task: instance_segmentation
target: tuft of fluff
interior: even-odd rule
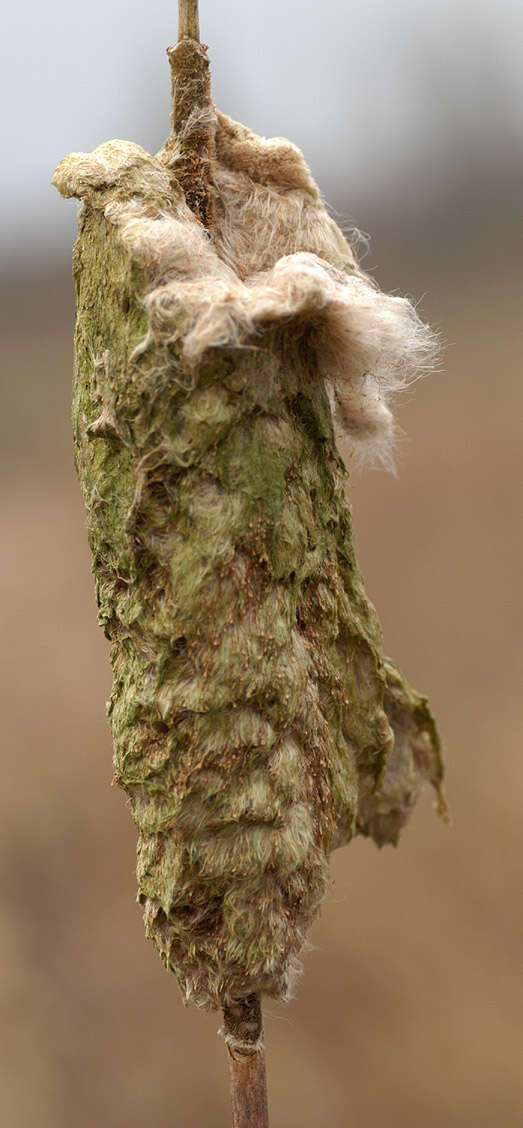
[[[74,194],[90,200],[93,191],[108,190],[105,218],[120,229],[122,240],[147,271],[151,283],[144,301],[150,329],[136,356],[155,343],[180,346],[187,367],[195,370],[208,350],[256,346],[262,334],[279,329],[307,342],[328,391],[338,447],[345,461],[366,461],[392,469],[396,430],[392,409],[393,398],[432,365],[438,341],[408,300],[382,293],[358,267],[348,242],[326,210],[302,153],[289,140],[259,138],[245,127],[216,112],[216,224],[212,240],[182,201],[167,209],[163,203],[177,165],[184,166],[184,137],[151,159],[139,146],[121,141],[105,143],[91,154],[72,154],[59,166],[54,181],[65,196]],[[149,178],[149,198],[132,189],[132,175]],[[113,189],[130,186],[126,195]],[[151,192],[157,205],[151,208]]]
[[[285,138],[265,139],[217,111],[216,151],[217,155],[216,182],[218,199],[215,240],[218,256],[255,287],[270,286],[277,280],[268,273],[278,267],[277,282],[282,304],[281,317],[301,318],[304,333],[309,319],[314,346],[330,399],[337,442],[345,461],[356,459],[391,467],[396,430],[391,408],[394,397],[421,374],[432,368],[439,342],[408,300],[383,294],[360,269],[348,241],[325,208],[317,186],[301,151]],[[304,300],[301,314],[285,310],[295,302],[295,293],[308,289],[309,296],[316,287],[316,297],[309,310]],[[305,262],[303,255],[314,255],[320,263]],[[289,256],[301,256],[292,262],[281,262]]]
[[[270,270],[252,273],[243,281],[214,250],[200,227],[163,214],[153,219],[144,215],[141,205],[109,205],[105,214],[121,227],[122,239],[142,262],[150,264],[159,284],[151,288],[145,300],[150,330],[137,355],[153,343],[179,344],[188,367],[196,368],[210,349],[255,346],[258,337],[272,329],[283,329],[297,339],[306,338],[318,370],[329,394],[338,445],[347,459],[353,456],[391,468],[395,429],[390,400],[432,365],[435,348],[434,337],[408,300],[380,293],[360,272],[345,274],[314,253],[302,252],[281,256]]]

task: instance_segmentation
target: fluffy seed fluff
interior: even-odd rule
[[[76,459],[85,499],[101,623],[112,642],[113,690],[110,706],[116,776],[127,792],[138,831],[138,885],[147,929],[188,1000],[210,1006],[259,991],[283,998],[288,992],[306,933],[328,888],[328,853],[358,832],[394,843],[426,779],[440,792],[442,769],[438,737],[427,704],[383,655],[380,628],[354,559],[340,448],[347,459],[366,456],[390,465],[394,433],[390,398],[430,362],[434,341],[408,301],[382,294],[361,272],[344,237],[326,211],[301,152],[287,140],[266,140],[216,113],[215,222],[211,238],[186,205],[175,172],[184,159],[184,137],[152,157],[137,145],[118,140],[64,159],[53,178],[61,194],[83,200],[75,259],[77,302],[74,410]]]

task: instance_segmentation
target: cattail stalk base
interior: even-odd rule
[[[266,1075],[261,1005],[259,995],[253,994],[235,1001],[223,1009],[224,1025],[221,1032],[227,1044],[229,1061],[231,1106],[232,1112],[232,1128],[269,1128]]]

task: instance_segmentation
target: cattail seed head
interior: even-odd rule
[[[109,706],[116,777],[126,792],[138,831],[138,888],[147,930],[187,1000],[212,1007],[261,992],[280,998],[288,994],[307,930],[328,890],[328,854],[358,833],[372,835],[378,843],[395,842],[426,779],[440,792],[442,769],[438,737],[427,705],[383,654],[380,626],[355,561],[342,458],[364,457],[390,462],[394,431],[389,398],[429,362],[434,342],[408,302],[382,294],[361,272],[344,237],[327,213],[304,158],[291,142],[259,138],[217,112],[210,123],[215,149],[212,239],[189,207],[177,177],[177,164],[186,176],[183,135],[153,158],[137,145],[118,141],[64,159],[53,178],[63,196],[77,196],[83,204],[74,259],[77,299],[73,416],[76,462],[86,506],[100,621],[112,645],[113,689]]]

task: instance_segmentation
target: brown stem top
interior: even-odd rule
[[[188,38],[199,42],[200,37],[199,26],[198,0],[179,0],[179,12],[178,41]]]
[[[215,195],[214,176],[216,117],[211,95],[209,65],[206,46],[199,43],[198,0],[179,0],[179,38],[177,44],[167,49],[171,69],[173,110],[172,115],[172,134],[164,147],[162,158],[173,170],[185,194],[186,203],[207,230],[212,231],[215,214]]]

